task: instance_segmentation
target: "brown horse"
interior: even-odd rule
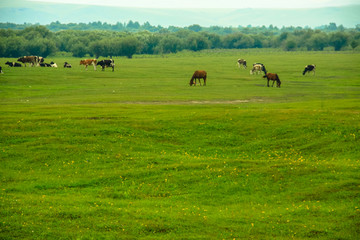
[[[204,84],[202,85],[206,86],[206,83],[207,75],[206,71],[200,70],[196,70],[198,71],[195,71],[190,81],[190,86],[195,85],[196,87],[196,80],[197,78],[200,84],[201,87],[201,83],[200,79],[203,79],[204,80]]]
[[[277,74],[275,73],[268,73],[264,76],[263,77],[263,78],[267,78],[267,85],[269,88],[269,81],[272,80],[273,82],[272,87],[273,87],[276,80],[277,84],[276,86],[280,88],[281,82]]]

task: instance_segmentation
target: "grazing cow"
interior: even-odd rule
[[[21,67],[23,66],[19,63],[6,61],[8,62],[4,63],[10,67]]]
[[[102,60],[97,63],[98,66],[99,64],[102,68],[102,71],[104,71],[105,67],[112,67],[112,71],[114,72],[114,65],[115,67],[114,60],[112,59],[108,60]]]
[[[272,87],[273,87],[276,80],[277,84],[276,86],[280,88],[281,82],[277,74],[275,73],[266,73],[265,77],[264,75],[263,78],[267,78],[267,87],[269,87],[269,82],[270,80],[273,81]]]
[[[70,64],[66,62],[64,64],[64,68],[71,68],[72,67],[71,64]]]
[[[245,59],[238,59],[237,62],[239,68],[241,68],[242,65],[245,70],[247,67],[247,63]]]
[[[26,56],[19,58],[17,61],[24,63],[24,64],[26,68],[26,63],[29,63],[30,65],[31,66],[35,66],[33,65],[39,66],[39,65],[40,62],[44,62],[44,58],[43,57],[33,56]]]
[[[89,65],[93,65],[95,71],[96,71],[96,67],[97,61],[96,59],[84,59],[86,60],[81,60],[80,63],[80,65],[85,65],[86,71],[88,66]]]
[[[255,71],[258,75],[259,72],[260,74],[262,70],[263,71],[265,75],[267,72],[267,71],[264,65],[265,64],[259,63],[254,63],[253,66],[252,70],[250,70],[250,74],[253,74]]]
[[[250,73],[251,75],[255,73],[257,74],[261,73],[262,69],[262,65],[258,64],[254,64],[252,70],[251,68]]]
[[[191,79],[189,84],[191,85],[189,86],[195,85],[196,87],[196,80],[197,78],[200,84],[201,87],[201,83],[200,79],[203,79],[204,81],[204,86],[206,86],[206,83],[207,75],[206,71],[200,70],[196,71],[195,71]]]
[[[311,73],[309,72],[313,71],[314,76],[315,74],[316,65],[312,64],[313,65],[306,65],[304,71],[303,70],[303,75],[307,74],[306,73],[306,72]]]
[[[52,61],[50,64],[52,68],[53,67],[57,68],[58,67],[57,64]]]

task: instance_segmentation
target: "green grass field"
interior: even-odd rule
[[[0,74],[0,127],[1,131],[0,160],[0,239],[358,239],[360,235],[360,92],[360,54],[343,52],[218,51],[186,52],[161,56],[136,56],[132,59],[115,58],[115,72],[89,69],[85,71],[76,58],[48,58],[45,62],[55,61],[60,68],[9,68],[4,64],[8,59],[0,59],[4,74]],[[265,64],[269,72],[277,72],[282,82],[281,88],[267,87],[262,75],[250,75],[248,70],[238,69],[235,62],[239,58],[245,58],[249,63],[260,62]],[[191,74],[199,68],[208,71],[207,87],[189,87]],[[304,65],[317,64],[316,74],[302,76]],[[73,69],[65,69],[60,66],[66,61],[73,65]]]

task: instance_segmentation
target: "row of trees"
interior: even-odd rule
[[[154,33],[147,31],[130,32],[106,31],[93,30],[89,31],[73,30],[65,30],[56,32],[50,31],[46,26],[30,26],[22,30],[4,29],[0,29],[0,57],[17,57],[27,55],[37,55],[45,57],[56,54],[59,52],[71,53],[74,57],[82,57],[88,55],[98,57],[126,56],[130,58],[135,54],[156,54],[173,53],[184,50],[199,51],[205,49],[213,49],[217,48],[228,49],[261,48],[281,48],[287,51],[302,50],[310,50],[321,51],[326,48],[330,48],[336,51],[347,49],[354,49],[358,47],[360,43],[360,29],[349,29],[338,31],[328,32],[320,30],[307,29],[291,29],[288,31],[283,31],[270,27],[258,32],[251,28],[247,28],[242,31],[238,31],[225,34],[219,34],[206,31],[193,25],[189,27],[180,29],[174,32],[166,30]]]
[[[248,34],[251,33],[262,33],[267,34],[270,32],[274,33],[291,32],[298,30],[309,29],[309,27],[301,28],[303,27],[294,27],[292,26],[279,28],[270,24],[267,28],[265,25],[261,26],[254,26],[249,25],[245,27],[240,25],[237,27],[223,27],[217,26],[203,27],[197,24],[194,24],[183,28],[174,26],[170,26],[166,28],[160,25],[156,26],[152,25],[148,22],[141,24],[138,21],[130,21],[126,23],[117,22],[116,24],[111,24],[101,21],[85,23],[69,23],[65,24],[58,21],[45,25],[44,26],[51,31],[54,32],[65,30],[100,30],[124,32],[124,31],[131,32],[147,31],[152,32],[176,32],[182,29],[187,29],[196,32],[202,31],[222,35],[240,32]],[[17,24],[6,22],[8,23],[0,23],[0,29],[11,29],[22,30],[28,27],[36,26],[40,26],[40,24],[30,24],[32,23]],[[315,28],[315,30],[320,30],[324,32],[346,31],[352,29],[347,29],[342,25],[337,26],[335,22],[328,25],[323,25]],[[358,24],[352,30],[360,31],[360,24]]]

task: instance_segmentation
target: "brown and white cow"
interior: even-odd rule
[[[93,65],[95,71],[96,71],[96,67],[97,61],[96,59],[84,59],[86,60],[81,60],[80,63],[80,65],[85,65],[85,69],[87,70],[88,65]]]
[[[255,73],[257,74],[261,74],[262,68],[263,66],[259,64],[254,64],[252,70],[251,68],[250,73],[251,75]]]

